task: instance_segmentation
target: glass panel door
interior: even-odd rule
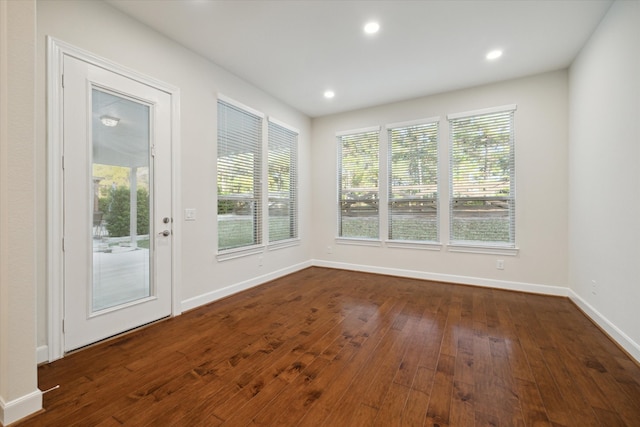
[[[62,182],[63,190],[63,264],[64,280],[63,305],[63,346],[65,351],[71,351],[170,315],[172,311],[173,254],[171,141],[172,115],[172,95],[140,78],[133,78],[65,54],[64,65]]]
[[[92,136],[91,173],[93,182],[90,206],[92,246],[92,285],[89,291],[91,314],[152,296],[151,262],[153,258],[152,205],[153,174],[150,165],[150,106],[94,87],[92,91]]]

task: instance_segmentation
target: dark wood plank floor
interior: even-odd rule
[[[18,425],[23,426],[114,426],[122,425],[233,426],[249,425],[298,426],[640,426],[640,368],[622,352],[567,299],[319,268],[311,268],[71,355],[39,369],[40,388],[61,387],[44,395],[45,411]]]

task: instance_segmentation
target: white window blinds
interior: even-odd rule
[[[268,192],[269,242],[275,242],[290,239],[298,238],[297,173],[297,155],[298,133],[269,120],[268,127]]]
[[[514,117],[515,105],[472,115],[457,115],[449,116],[450,124],[451,146],[450,156],[451,162],[450,242],[515,247],[515,167],[514,144]]]
[[[224,250],[261,244],[261,169],[262,117],[222,100],[218,100],[218,143],[217,166],[218,220],[218,250]]]
[[[378,128],[337,135],[339,156],[338,175],[338,203],[339,207],[338,232],[339,237],[378,239],[379,235],[379,189],[378,185],[379,163],[379,128]]]
[[[389,240],[423,241],[438,242],[438,193],[437,189],[438,157],[438,121],[406,126],[393,126],[388,127],[389,169]]]

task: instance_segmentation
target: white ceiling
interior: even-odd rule
[[[106,0],[112,5],[306,114],[315,117],[564,68],[570,64],[611,5],[611,0],[466,0],[381,1],[239,0]],[[370,37],[361,30],[368,20],[377,20],[381,26],[380,32]],[[502,58],[492,62],[485,60],[485,54],[496,47],[505,50]],[[335,90],[336,97],[328,101],[322,96],[326,89]]]

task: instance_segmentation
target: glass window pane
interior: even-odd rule
[[[255,245],[261,243],[261,172],[262,118],[219,99],[218,104],[218,152],[217,156],[218,232],[218,249],[223,250]]]
[[[275,123],[269,121],[268,146],[268,179],[269,201],[268,213],[269,223],[269,241],[274,242],[298,237],[297,216],[297,133]]]
[[[438,122],[423,124],[393,128],[388,130],[389,150],[389,239],[394,240],[423,241],[438,241],[438,185],[437,180],[438,166]]]
[[[451,242],[479,242],[485,244],[515,245],[515,174],[513,124],[513,110],[473,116],[451,120],[451,127]]]
[[[379,131],[374,131],[342,136],[338,137],[340,150],[339,161],[340,168],[339,177],[339,237],[378,239],[379,235],[379,190],[378,186],[379,160]]]
[[[93,244],[93,278],[91,291],[93,312],[123,304],[151,295],[151,255],[150,232],[152,175],[150,165],[150,106],[96,89],[92,89],[92,166],[93,186],[91,207]]]

